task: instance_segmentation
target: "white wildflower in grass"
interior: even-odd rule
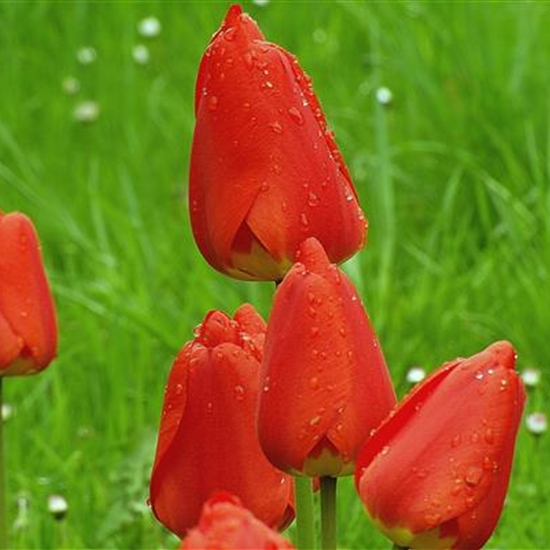
[[[24,494],[20,494],[17,498],[16,502],[17,508],[17,514],[12,528],[16,531],[20,531],[26,529],[29,525],[28,513],[29,509],[29,500],[28,496]]]
[[[531,433],[535,435],[541,435],[547,431],[547,418],[545,414],[541,412],[535,412],[530,414],[526,418],[526,424],[527,430]]]
[[[76,121],[84,123],[88,123],[93,122],[99,117],[100,109],[98,103],[94,101],[83,101],[77,104],[73,112],[73,117]]]
[[[68,511],[68,503],[66,499],[62,496],[58,494],[53,494],[48,497],[47,504],[48,510],[53,517],[57,520],[62,520],[66,515]]]
[[[76,56],[79,63],[83,65],[88,65],[92,63],[97,59],[97,53],[94,47],[89,46],[85,46],[78,49]]]
[[[327,38],[327,34],[325,30],[321,28],[317,28],[313,33],[313,39],[315,42],[320,44],[326,42]]]
[[[150,55],[149,50],[146,46],[142,44],[138,44],[133,47],[132,51],[132,55],[134,60],[137,64],[144,65],[148,63],[150,59]]]
[[[2,422],[6,422],[12,417],[14,413],[14,409],[12,405],[8,403],[3,403],[1,409],[1,420]]]
[[[258,6],[263,7],[269,4],[269,0],[253,0],[253,3]]]
[[[153,16],[149,16],[141,20],[138,24],[138,33],[142,36],[148,38],[153,38],[159,35],[161,31],[162,27],[160,22],[157,18]]]
[[[410,384],[415,384],[423,380],[426,376],[426,372],[422,367],[418,366],[412,366],[407,372],[406,377],[406,381]]]
[[[66,76],[62,81],[61,85],[64,92],[68,95],[74,95],[79,92],[80,88],[80,83],[78,79],[72,76]]]
[[[525,385],[529,387],[535,387],[539,384],[541,376],[540,370],[530,367],[526,367],[521,374],[522,379]]]
[[[390,89],[386,87],[379,87],[376,91],[376,100],[382,105],[388,105],[392,102],[393,96],[393,95]]]

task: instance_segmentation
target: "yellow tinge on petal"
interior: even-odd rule
[[[407,528],[398,526],[390,527],[386,526],[377,518],[372,517],[368,512],[366,512],[369,517],[376,527],[398,546],[412,550],[450,550],[457,539],[456,537],[440,537],[440,526],[416,534]]]
[[[231,255],[231,261],[232,265],[227,268],[227,273],[236,278],[244,280],[281,280],[292,265],[291,260],[285,259],[278,262],[273,257],[256,239],[253,239],[250,246],[250,250],[245,252],[232,250]]]
[[[353,461],[345,460],[343,456],[333,447],[331,443],[327,443],[324,439],[308,456],[304,462],[302,471],[306,475],[311,477],[328,476],[341,476],[350,475],[353,473],[355,465]]]

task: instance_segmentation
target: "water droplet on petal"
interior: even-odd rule
[[[281,134],[283,133],[283,129],[281,124],[279,124],[281,123],[277,121],[273,123],[268,124],[270,125],[269,126],[273,132],[277,134]]]
[[[315,390],[319,388],[319,379],[316,377],[312,377],[310,380],[310,387]]]
[[[308,206],[313,207],[317,206],[319,203],[319,196],[314,193],[315,192],[310,192],[308,196],[308,200],[307,202]]]
[[[237,400],[242,400],[244,397],[245,391],[243,386],[241,385],[236,385],[234,389]]]
[[[491,428],[487,428],[484,434],[484,438],[487,443],[491,445],[492,444],[493,444],[495,439],[495,435],[492,429]]]
[[[292,107],[288,109],[288,113],[290,117],[296,124],[300,125],[300,126],[304,124],[304,119],[301,113],[298,108],[294,107]]]
[[[309,425],[311,426],[314,426],[320,423],[321,419],[321,417],[319,416],[314,416],[316,417],[312,417],[309,421]]]
[[[223,36],[226,40],[231,42],[235,39],[235,35],[237,30],[236,27],[230,27],[224,32]]]
[[[461,441],[461,437],[460,434],[456,434],[451,441],[451,445],[454,449],[455,448],[459,445]]]
[[[300,216],[300,223],[303,227],[304,229],[308,227],[309,225],[309,221],[306,214],[304,213],[303,212]]]
[[[471,465],[467,470],[464,479],[466,483],[469,487],[476,487],[480,483],[483,476],[483,469],[476,465]]]
[[[315,326],[312,326],[310,329],[310,334],[312,337],[316,337],[319,333],[319,327]]]
[[[215,96],[210,96],[208,100],[208,108],[210,111],[214,111],[217,109],[218,105],[218,98]]]

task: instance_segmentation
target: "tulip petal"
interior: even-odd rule
[[[296,59],[282,48],[265,41],[255,22],[238,8],[231,7],[220,29],[215,35],[201,62],[196,88],[196,123],[191,156],[189,191],[193,232],[203,255],[218,270],[243,279],[281,279],[292,263],[298,246],[309,235],[321,240],[332,262],[343,261],[364,245],[366,220],[359,206],[355,189],[311,86],[311,81],[298,65]]]
[[[345,475],[352,472],[355,456],[371,430],[383,419],[396,400],[382,353],[354,287],[335,265],[331,264],[321,245],[314,239],[308,239],[299,247],[298,260],[278,289],[268,327],[263,368],[264,391],[261,396],[258,421],[260,441],[268,458],[282,470],[303,472],[307,475]]]
[[[482,515],[478,505],[488,499],[501,504],[506,490],[515,439],[513,435],[517,429],[524,399],[521,383],[513,368],[515,360],[513,348],[506,342],[499,342],[471,358],[458,360],[443,366],[411,393],[368,441],[357,462],[356,479],[357,488],[372,518],[388,531],[406,527],[411,534],[424,532],[440,526],[440,537],[459,539],[461,524]],[[487,513],[492,521],[485,524],[490,535],[500,513],[500,506]],[[479,543],[480,534],[476,531],[472,536]],[[463,515],[470,514],[470,520]]]
[[[0,215],[0,288],[0,311],[11,328],[12,332],[20,337],[24,343],[20,353],[20,359],[5,374],[29,374],[45,368],[55,356],[57,345],[57,331],[54,307],[48,283],[44,271],[40,251],[40,246],[33,225],[27,217],[17,212],[6,215]]]
[[[12,331],[11,327],[5,318],[0,312],[0,373],[3,373],[3,369],[10,365],[19,355],[23,347],[23,340],[16,334]]]
[[[161,522],[182,538],[188,529],[197,522],[202,504],[217,490],[229,491],[239,496],[247,508],[251,509],[260,520],[275,528],[286,526],[293,518],[291,499],[293,489],[291,480],[271,465],[261,451],[254,427],[254,413],[258,399],[260,359],[261,355],[254,342],[259,339],[263,321],[248,304],[240,308],[233,319],[218,311],[210,312],[195,332],[195,339],[186,345],[176,359],[167,384],[156,458],[151,479],[150,494],[153,511]],[[249,335],[244,332],[245,325],[257,334]],[[262,480],[262,490],[258,491],[258,480]],[[270,494],[266,499],[265,488]]]

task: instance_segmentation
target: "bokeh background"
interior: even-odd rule
[[[148,477],[153,458],[164,385],[173,357],[210,308],[233,312],[244,300],[253,302],[267,317],[273,290],[270,285],[231,281],[213,271],[198,254],[190,231],[186,199],[189,152],[192,135],[194,81],[201,54],[223,17],[229,2],[96,2],[0,2],[0,209],[30,214],[38,227],[58,309],[61,340],[58,360],[40,376],[6,380],[4,417],[8,464],[10,533],[15,548],[174,548],[178,541],[156,524],[146,505]],[[548,411],[550,345],[550,4],[546,2],[294,2],[257,0],[242,3],[270,39],[296,54],[313,82],[352,174],[370,223],[369,246],[344,266],[360,290],[383,347],[400,396],[411,387],[405,376],[413,364],[430,371],[446,360],[474,353],[497,339],[510,339],[519,351],[518,368],[539,371],[540,383],[530,388],[526,414]],[[534,435],[523,421],[513,477],[501,523],[488,548],[546,548],[550,545],[548,435]],[[342,548],[388,548],[388,543],[369,526],[348,479],[341,484],[340,539]],[[70,506],[64,522],[55,521],[47,510],[47,498],[54,493],[64,495]]]

